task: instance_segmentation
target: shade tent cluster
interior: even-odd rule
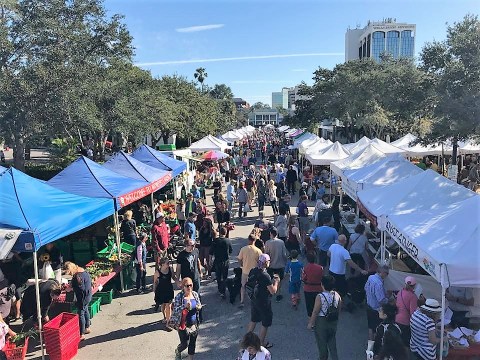
[[[251,135],[256,131],[254,127],[250,125],[237,129],[229,131],[220,136],[219,138],[225,141],[230,144],[240,141],[247,136]]]
[[[330,165],[332,162],[344,159],[350,156],[350,152],[343,147],[339,142],[336,142],[324,148],[318,152],[308,152],[306,155],[306,159],[313,165]]]
[[[154,168],[167,171],[171,171],[174,178],[183,172],[186,171],[187,167],[185,162],[177,160],[172,157],[166,155],[146,145],[142,145],[136,149],[130,156],[135,159]]]
[[[226,141],[222,140],[211,135],[208,135],[203,138],[191,144],[188,148],[193,152],[205,152],[211,150],[215,150],[224,152],[226,149],[230,149],[231,147]]]
[[[404,150],[407,156],[414,157],[419,157],[431,155],[452,155],[453,147],[450,140],[442,144],[440,143],[435,145],[427,146],[419,144],[414,144],[417,139],[415,135],[409,133],[390,144]],[[480,153],[480,143],[470,140],[458,142],[458,154],[467,154]]]

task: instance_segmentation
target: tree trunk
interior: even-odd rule
[[[170,136],[170,131],[168,130],[166,131],[162,131],[162,136],[164,144],[167,144],[168,142],[168,140]]]
[[[107,139],[107,135],[104,135],[104,131],[100,130],[95,132],[94,141],[95,139],[95,147],[94,160],[97,161],[104,161],[105,157],[105,143]]]
[[[14,153],[14,166],[17,170],[24,171],[25,171],[25,138],[23,135],[17,134],[13,136],[14,140],[13,155]]]
[[[457,160],[458,146],[458,142],[457,137],[453,137],[452,142],[453,147],[452,154],[452,165],[457,165]]]

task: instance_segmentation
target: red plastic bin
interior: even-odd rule
[[[28,342],[29,338],[26,338],[23,346],[16,347],[14,343],[7,341],[4,348],[2,349],[6,356],[7,360],[24,360],[25,358],[28,347]]]
[[[80,337],[79,320],[78,315],[64,312],[60,314],[50,321],[44,326],[44,333],[46,352],[49,354],[50,360],[70,360],[77,354]]]

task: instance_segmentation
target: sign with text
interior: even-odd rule
[[[386,226],[386,230],[393,240],[395,240],[407,253],[411,257],[426,271],[432,276],[439,281],[441,280],[440,273],[440,264],[436,263],[431,257],[422,250],[418,248],[416,244],[406,235],[387,217]]]
[[[0,229],[0,259],[2,259],[6,258],[15,244],[19,236],[22,232],[24,230],[18,229]]]
[[[142,188],[138,189],[126,194],[119,197],[120,206],[123,207],[132,203],[160,189],[165,186],[168,182],[172,180],[171,172],[169,174],[156,181],[149,184]]]

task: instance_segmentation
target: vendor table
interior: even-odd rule
[[[469,346],[469,347],[465,349],[449,348],[448,355],[446,359],[449,360],[467,360],[480,359],[480,344],[474,344]]]

